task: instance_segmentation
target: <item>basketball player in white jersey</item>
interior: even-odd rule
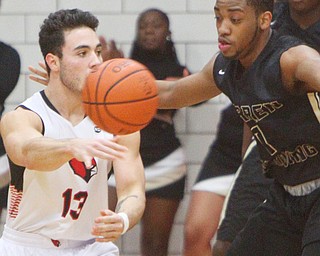
[[[9,160],[12,180],[10,185],[8,211],[4,232],[0,242],[0,256],[40,255],[59,256],[83,255],[96,256],[101,255],[112,256],[119,255],[119,249],[112,243],[140,220],[145,207],[144,172],[139,152],[140,136],[139,132],[124,136],[115,137],[97,128],[82,110],[81,93],[87,75],[98,67],[101,62],[101,46],[96,31],[98,20],[92,14],[76,9],[71,10],[61,10],[49,15],[41,27],[39,43],[43,54],[49,75],[48,86],[42,91],[38,92],[22,103],[13,111],[6,114],[1,121],[1,132]],[[117,187],[118,204],[115,212],[108,210],[107,179],[112,164],[113,164]]]

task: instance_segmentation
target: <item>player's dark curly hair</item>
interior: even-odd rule
[[[95,31],[99,24],[99,22],[97,18],[89,12],[84,11],[77,9],[64,9],[50,14],[44,21],[40,28],[39,37],[39,43],[44,59],[48,53],[52,53],[62,59],[62,47],[65,42],[64,33],[65,31],[80,27],[88,27]],[[48,65],[47,67],[48,71],[50,72]]]
[[[247,4],[250,6],[254,6],[253,7],[255,10],[257,15],[258,15],[264,12],[268,11],[273,12],[274,0],[247,0]]]

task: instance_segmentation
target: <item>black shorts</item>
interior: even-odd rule
[[[273,181],[264,177],[261,164],[260,157],[257,147],[254,142],[250,146],[241,167],[236,175],[237,177],[225,202],[226,205],[224,215],[217,232],[217,240],[227,241],[232,242],[239,232],[245,225],[251,212],[266,199],[270,185]]]
[[[250,255],[259,256],[271,256],[275,255],[288,256],[311,256],[320,255],[320,188],[318,188],[308,195],[302,196],[293,196],[286,192],[281,184],[274,182],[271,186],[267,200],[258,206],[250,217],[245,227],[237,236],[233,242],[226,256],[246,256]]]
[[[172,183],[154,190],[146,191],[146,197],[156,197],[170,199],[178,200],[182,200],[184,195],[185,189],[186,176],[185,176],[180,179]]]
[[[8,189],[8,187],[10,186],[6,186],[0,189],[0,208],[6,208],[7,206]]]
[[[241,163],[241,161],[233,161],[233,159],[228,159],[228,157],[224,157],[221,152],[220,152],[216,149],[211,148],[203,162],[195,183],[198,183],[204,180],[206,180],[212,178],[219,177],[232,174],[235,174]],[[224,158],[224,160],[218,161],[217,162],[217,158]]]

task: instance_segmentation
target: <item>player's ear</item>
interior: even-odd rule
[[[260,15],[259,20],[259,25],[262,31],[263,30],[269,29],[272,19],[272,13],[269,11],[265,11],[267,12],[264,12]]]
[[[48,53],[46,56],[46,62],[49,67],[51,71],[55,71],[59,70],[60,65],[59,58],[55,55],[51,53]]]

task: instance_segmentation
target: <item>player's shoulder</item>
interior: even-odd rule
[[[319,57],[319,53],[313,48],[307,45],[303,44],[301,44],[291,47],[286,51],[282,54],[281,59],[281,66],[284,65],[285,65],[289,62],[299,63],[300,62],[303,60],[310,58]]]
[[[0,56],[2,56],[1,59],[4,56],[5,57],[9,56],[15,59],[19,59],[20,61],[20,58],[17,50],[12,46],[4,42],[0,41]]]
[[[286,52],[292,48],[302,45],[306,44],[301,40],[293,36],[289,35],[284,35],[273,30],[271,38],[262,54],[265,57],[260,60],[263,61],[268,61],[266,62],[274,61],[275,57],[277,59],[283,55]]]
[[[1,123],[10,122],[14,120],[23,120],[28,119],[33,116],[37,116],[34,112],[29,110],[29,109],[19,106],[17,108],[7,112],[3,114],[3,115],[1,118]]]

